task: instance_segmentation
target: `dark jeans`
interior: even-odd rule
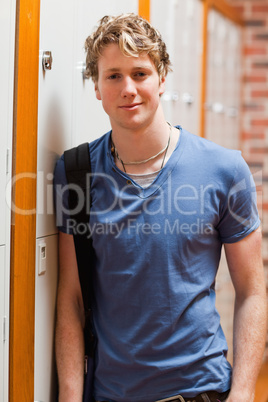
[[[230,391],[228,389],[228,391],[221,393],[220,393],[216,391],[209,391],[205,393],[202,393],[194,397],[188,398],[190,397],[184,397],[180,395],[178,397],[174,397],[174,399],[170,399],[170,402],[222,402],[226,401]]]
[[[181,396],[175,397],[175,399],[170,399],[170,402],[225,402],[229,394],[229,390],[223,393],[219,393],[215,391],[209,391],[205,393],[200,394],[195,397],[189,398]],[[95,401],[98,402],[100,401]],[[105,402],[107,401],[102,401]]]
[[[206,402],[222,402],[226,401],[230,391],[229,390],[223,393],[219,393],[215,391],[211,391],[204,394],[201,394],[201,398],[203,398],[203,401]],[[186,400],[187,402],[187,397]],[[197,400],[195,401],[197,402]]]

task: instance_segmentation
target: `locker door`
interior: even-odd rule
[[[119,0],[115,1],[105,0],[99,0],[97,4],[93,7],[91,2],[85,1],[79,1],[76,10],[77,26],[75,48],[75,55],[74,86],[73,109],[72,142],[72,146],[95,139],[111,129],[109,119],[102,107],[101,102],[96,99],[95,95],[94,86],[91,80],[83,80],[82,72],[85,61],[84,43],[86,38],[90,34],[97,23],[104,15],[116,15],[127,12],[138,13],[138,0]]]
[[[184,3],[185,7],[184,16],[181,27],[177,25],[178,35],[180,35],[182,39],[182,44],[181,53],[176,53],[177,56],[175,68],[181,71],[180,79],[177,85],[180,89],[180,101],[176,110],[175,113],[178,114],[182,125],[187,129],[195,134],[199,134],[200,120],[199,112],[200,98],[201,67],[202,45],[201,39],[202,27],[202,9],[203,3],[199,0],[193,0]]]
[[[175,35],[175,28],[177,21],[175,21],[175,12],[178,2],[176,1],[170,1],[166,2],[159,0],[151,0],[151,22],[153,26],[159,30],[163,39],[166,44],[172,65],[173,71],[168,73],[166,80],[165,87],[165,91],[161,98],[164,111],[166,119],[171,124],[178,124],[178,118],[174,118],[173,113],[176,101],[178,103],[178,88],[174,87],[174,76],[179,72],[174,70],[175,48],[177,52],[180,45],[180,41],[178,39]]]
[[[54,216],[52,190],[54,165],[63,150],[71,147],[72,127],[72,121],[73,73],[75,64],[74,49],[76,22],[76,0],[60,1],[45,0],[40,3],[40,41],[38,118],[37,191],[36,266],[35,299],[35,356],[34,379],[34,400],[39,401],[54,402],[56,398],[56,387],[57,379],[55,367],[54,344],[54,333],[58,263],[57,246],[57,233]],[[52,61],[51,69],[44,69],[42,57],[44,51],[51,51]],[[40,273],[40,262],[46,266],[44,272]],[[40,244],[45,247],[41,254]]]
[[[15,31],[16,0],[2,0],[0,3],[0,10],[1,22],[0,26],[1,46],[0,81],[0,107],[1,111],[0,128],[0,186],[1,190],[0,195],[0,296],[0,402],[8,401],[8,376],[9,368],[8,364],[9,356],[9,326],[10,266],[10,231],[11,209],[11,186],[7,186],[11,179],[12,141],[13,117],[14,65]]]
[[[6,183],[6,160],[7,144],[6,137],[4,136],[2,137],[1,138],[1,148],[0,169],[0,187],[1,189],[5,189]],[[6,219],[5,196],[5,191],[1,191],[0,198],[0,218],[1,222],[0,229],[0,245],[1,245],[5,244],[6,240],[5,232],[6,232]]]
[[[54,402],[56,399],[56,388],[57,386],[54,347],[54,336],[55,310],[57,286],[57,275],[58,269],[57,265],[58,257],[58,234],[37,239],[36,244],[36,285],[35,290],[36,294],[35,313],[35,379],[35,388],[34,395],[36,401]],[[46,271],[41,273],[40,269],[44,269]]]
[[[10,209],[6,208],[10,206],[10,188],[6,189],[6,184],[11,175],[12,143],[13,108],[13,91],[14,69],[15,26],[15,18],[16,0],[3,0],[0,4],[0,8],[1,22],[0,26],[1,44],[1,51],[0,78],[0,107],[1,111],[0,128],[0,186],[1,190],[0,197],[0,219],[1,223],[0,228],[0,245],[6,244],[6,242],[9,237],[7,232],[9,223]],[[7,200],[9,205],[5,204]]]
[[[240,69],[241,65],[240,54],[240,50],[241,35],[240,30],[234,23],[230,21],[215,10],[210,10],[208,18],[208,56],[206,102],[206,122],[205,137],[223,146],[230,148],[239,148],[239,120],[240,98]]]
[[[168,74],[166,82],[166,90],[162,97],[163,105],[166,117],[172,124],[180,124],[188,130],[198,134],[200,123],[199,109],[200,101],[201,65],[201,55],[202,45],[201,41],[202,23],[202,9],[203,5],[200,0],[189,0],[186,2],[176,0],[170,1],[163,6],[162,0],[152,0],[152,24],[156,26],[160,31],[167,45],[167,49],[172,63],[173,72]]]
[[[45,0],[40,3],[40,47],[38,117],[38,155],[37,164],[38,168],[37,193],[37,237],[48,235],[56,232],[54,222],[52,196],[52,174],[57,157],[62,153],[64,149],[71,146],[72,114],[72,101],[73,91],[72,78],[74,66],[75,8],[75,4],[74,0],[62,1]],[[50,51],[53,57],[51,70],[43,70],[42,65],[42,56],[44,51]]]
[[[54,224],[52,190],[53,172],[56,160],[64,150],[82,142],[93,140],[108,131],[110,127],[109,120],[102,108],[101,103],[95,97],[94,87],[92,82],[88,80],[83,80],[82,72],[85,59],[84,44],[85,39],[91,32],[99,19],[106,14],[119,14],[125,12],[138,12],[138,0],[118,0],[114,3],[107,0],[99,0],[97,5],[92,6],[91,2],[83,0],[77,2],[73,0],[52,2],[52,0],[41,1],[40,18],[40,56],[39,89],[38,136],[37,227],[37,237],[45,236],[57,232]],[[52,51],[52,69],[44,71],[42,67],[42,56],[44,51]],[[62,13],[64,9],[64,18],[58,18]]]
[[[238,149],[240,145],[240,137],[239,133],[240,127],[240,101],[241,79],[241,31],[236,27],[234,23],[230,21],[226,21],[227,27],[227,34],[226,65],[226,87],[225,99],[226,107],[225,116],[227,136],[226,137],[226,147]]]
[[[4,289],[5,281],[5,246],[0,246],[0,310],[1,324],[0,347],[0,401],[4,401],[5,400],[4,396],[4,392],[6,384],[4,382],[4,355],[6,351],[5,345],[6,341],[3,336],[3,332],[2,327],[4,324],[5,310],[4,305],[5,307],[5,293]]]

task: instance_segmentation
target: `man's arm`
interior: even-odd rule
[[[74,243],[72,235],[66,234],[59,232],[59,280],[57,302],[56,344],[56,358],[59,381],[59,402],[82,402],[83,387],[84,353],[84,339],[83,335],[84,315],[83,303],[78,273]]]
[[[236,294],[234,316],[234,351],[233,374],[231,390],[227,402],[253,402],[256,382],[262,361],[266,336],[267,324],[267,309],[266,288],[262,261],[261,244],[261,230],[259,229],[237,243],[229,244],[225,244],[225,252],[230,273]]]

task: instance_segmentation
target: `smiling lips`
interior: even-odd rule
[[[132,111],[130,110],[135,110],[143,103],[134,103],[132,104],[124,105],[119,107],[120,109],[127,110]]]

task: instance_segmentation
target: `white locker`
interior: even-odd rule
[[[0,14],[1,18],[0,31],[1,40],[0,49],[1,53],[0,76],[0,107],[1,111],[0,128],[0,150],[1,154],[0,161],[0,186],[1,190],[0,197],[0,299],[0,402],[4,402],[8,401],[8,379],[9,367],[8,363],[9,357],[9,300],[10,278],[10,235],[11,213],[11,171],[12,149],[13,111],[14,71],[15,35],[16,0],[2,0],[0,3]]]
[[[202,14],[203,3],[199,0],[189,0],[186,2],[179,0],[170,0],[159,13],[159,8],[163,2],[160,0],[152,0],[152,10],[151,19],[152,23],[160,30],[167,45],[167,49],[172,63],[173,72],[168,74],[166,84],[166,91],[162,97],[164,109],[168,120],[173,124],[180,124],[188,130],[199,135],[200,121],[200,102],[201,80],[202,44]]]
[[[7,142],[7,138],[3,134],[3,138],[1,135],[1,147],[0,168],[0,187],[1,189],[5,189],[6,185],[6,162]],[[5,244],[6,240],[6,213],[5,204],[6,206],[5,197],[5,191],[2,190],[0,193],[0,216],[1,220],[0,231],[0,245],[1,245]],[[5,133],[6,133],[6,130],[0,132]]]
[[[75,11],[75,3],[73,0],[65,1],[42,0],[40,3],[40,51],[39,74],[38,122],[38,144],[37,167],[38,174],[37,185],[37,237],[50,235],[56,232],[53,213],[52,184],[52,175],[56,160],[63,150],[71,146],[72,117],[73,75],[74,63]],[[42,56],[44,51],[50,51],[52,55],[52,66],[51,70],[43,70],[42,65]],[[64,9],[64,16],[60,17],[62,13]]]
[[[4,382],[4,376],[5,371],[4,364],[4,357],[6,350],[5,346],[6,340],[4,337],[3,329],[7,324],[5,321],[5,294],[4,290],[5,278],[5,246],[0,246],[0,315],[1,321],[0,329],[1,327],[0,338],[0,402],[4,402],[5,398],[4,397],[4,392],[6,385]]]
[[[76,8],[77,18],[77,27],[75,48],[76,50],[75,58],[76,62],[74,78],[73,118],[72,133],[72,147],[84,142],[93,140],[110,130],[110,124],[108,116],[103,110],[101,102],[96,99],[95,95],[94,86],[92,80],[83,80],[82,75],[82,71],[84,66],[85,60],[84,42],[87,37],[93,30],[99,20],[105,15],[116,15],[128,12],[138,13],[138,0],[118,0],[114,1],[106,0],[98,0],[98,3],[92,7],[92,3],[87,1],[79,1]]]
[[[107,0],[99,0],[97,5],[85,0],[76,1],[72,0],[66,1],[60,0],[55,3],[51,0],[42,0],[40,14],[40,53],[39,86],[38,133],[38,158],[37,163],[38,169],[37,192],[37,237],[46,236],[57,232],[54,224],[52,190],[53,172],[56,160],[61,153],[66,149],[86,141],[90,141],[102,135],[110,128],[109,120],[102,108],[101,103],[95,97],[94,87],[91,80],[83,80],[82,71],[85,60],[84,44],[86,37],[90,34],[100,18],[107,14],[116,15],[125,12],[138,12],[138,0],[118,0],[111,2]],[[52,69],[43,71],[42,64],[43,51],[50,51],[52,55]],[[64,19],[59,17],[64,9]]]
[[[15,28],[15,18],[16,0],[3,0],[0,5],[1,25],[0,23],[1,48],[0,81],[0,107],[1,111],[0,130],[0,148],[1,152],[0,163],[0,186],[1,190],[0,197],[0,216],[1,220],[0,231],[0,245],[5,244],[7,239],[7,233],[6,231],[10,221],[10,187],[5,191],[7,182],[11,176],[12,140],[13,110],[13,91],[14,69]]]
[[[223,16],[218,12],[214,10],[210,10],[208,18],[208,48],[206,90],[206,120],[205,137],[225,147],[237,149],[239,146],[239,115],[240,111],[241,59],[240,51],[241,45],[241,33],[239,28],[234,23]]]
[[[36,240],[36,272],[35,291],[36,295],[35,310],[35,360],[34,364],[35,370],[35,387],[34,396],[36,401],[53,402],[56,400],[56,389],[57,385],[56,374],[54,346],[54,335],[55,313],[57,286],[58,269],[57,265],[58,257],[58,235],[53,235]]]

